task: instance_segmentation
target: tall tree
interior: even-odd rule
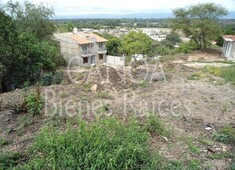
[[[53,9],[46,6],[41,3],[40,5],[36,5],[28,1],[23,2],[25,3],[20,4],[19,2],[13,2],[12,0],[7,3],[6,8],[6,9],[11,16],[15,21],[17,28],[19,32],[25,32],[29,33],[42,40],[42,39],[49,38],[51,37],[56,28],[54,22],[50,19],[54,14]]]
[[[7,73],[8,65],[14,57],[17,52],[16,48],[15,47],[17,43],[17,37],[18,35],[16,31],[16,27],[12,18],[5,13],[6,12],[1,9],[0,10],[0,45],[1,43],[0,52],[0,93],[2,90],[2,83],[4,82],[4,78]]]
[[[39,80],[40,76],[43,71],[50,71],[54,70],[56,65],[55,62],[58,57],[58,49],[53,40],[49,38],[49,35],[48,37],[51,24],[45,25],[48,21],[45,21],[43,12],[40,14],[43,16],[36,16],[43,20],[34,20],[32,16],[27,19],[23,17],[21,20],[19,16],[26,16],[30,14],[24,14],[30,9],[24,10],[19,9],[18,11],[22,11],[22,13],[18,16],[14,16],[15,11],[12,11],[10,15],[8,15],[9,11],[0,10],[0,42],[1,46],[0,51],[0,83],[5,85],[13,83],[17,87],[21,87],[26,82],[33,84]],[[38,29],[38,31],[34,32],[32,27],[35,26],[35,28],[37,23],[39,27],[43,27],[43,29]],[[19,7],[17,1],[15,6],[11,9],[18,9]],[[39,7],[34,6],[35,11]],[[43,32],[44,29],[49,31],[47,32]],[[32,22],[34,21],[39,21],[36,23]],[[51,30],[50,34],[52,34]],[[41,25],[39,24],[44,23]],[[37,28],[34,29],[37,30]]]
[[[210,45],[211,41],[216,39],[219,34],[220,36],[221,32],[220,26],[217,21],[221,17],[227,15],[227,10],[224,8],[220,6],[213,3],[201,3],[203,4],[198,4],[187,8],[183,8],[177,9],[173,11],[175,16],[175,18],[173,19],[171,24],[174,30],[178,29],[183,31],[185,35],[191,38],[197,45],[200,50],[204,50],[205,49]]]
[[[121,42],[120,38],[114,36],[110,34],[105,33],[103,34],[96,33],[96,34],[105,38],[108,40],[107,45],[106,43],[107,53],[109,55],[113,55],[115,56],[119,55],[121,47]]]
[[[127,55],[130,56],[134,55],[135,54],[149,55],[152,49],[151,49],[153,41],[145,34],[141,32],[136,32],[132,31],[127,34],[123,36],[122,45],[122,52]]]

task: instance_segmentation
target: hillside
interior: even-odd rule
[[[103,143],[98,139],[107,137],[106,141],[110,141],[110,147],[114,148],[119,146],[126,151],[127,160],[134,161],[136,158],[139,165],[149,167],[150,155],[157,154],[153,159],[159,161],[157,164],[159,169],[225,169],[234,168],[235,112],[235,94],[234,77],[230,79],[224,77],[224,70],[228,71],[234,68],[234,64],[225,61],[217,55],[199,52],[189,54],[163,58],[151,61],[144,65],[140,63],[123,68],[103,65],[92,69],[74,69],[64,77],[63,84],[40,87],[40,93],[44,101],[44,106],[42,112],[34,116],[30,113],[25,113],[22,109],[25,99],[31,92],[35,93],[38,88],[33,86],[29,88],[1,94],[0,99],[1,103],[0,120],[0,169],[18,165],[19,169],[26,167],[43,167],[39,160],[49,167],[56,163],[56,157],[43,150],[42,146],[51,149],[53,143],[46,143],[50,139],[55,140],[55,147],[62,147],[60,154],[67,156],[72,155],[70,165],[76,162],[80,156],[76,147],[80,147],[80,141],[88,140],[87,146],[91,148],[85,154],[88,160],[96,161],[96,149],[101,153],[113,155],[105,152],[105,147],[109,147],[108,143]],[[85,129],[82,139],[75,135],[73,130],[78,131],[82,128],[81,118],[87,125],[91,125],[91,129]],[[132,126],[130,118],[137,119],[139,123]],[[69,163],[66,158],[61,163],[61,167]],[[116,117],[120,122],[116,124],[110,117]],[[36,147],[35,152],[29,151],[32,146]],[[43,132],[44,135],[36,139],[34,138]],[[137,147],[132,152],[130,146]],[[120,134],[127,135],[125,140]],[[97,145],[92,140],[97,138]],[[148,126],[147,131],[141,128]],[[116,156],[111,158],[120,161]],[[132,164],[125,163],[130,168]],[[56,136],[63,135],[56,140]],[[137,154],[145,156],[139,158]],[[101,156],[100,160],[107,160]],[[146,144],[143,139],[149,140]],[[97,131],[99,127],[104,130]],[[68,73],[63,67],[63,72]],[[73,139],[78,142],[73,144]],[[77,152],[77,156],[71,152]],[[68,141],[66,145],[63,140]],[[99,124],[100,121],[107,121]],[[132,142],[137,142],[136,146]],[[33,146],[36,141],[37,145]]]

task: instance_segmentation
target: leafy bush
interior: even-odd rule
[[[60,71],[61,72],[56,72],[54,73],[52,83],[55,84],[61,84],[61,83],[63,80],[64,76],[64,72]]]
[[[43,105],[43,100],[40,94],[40,91],[39,86],[36,93],[31,93],[26,97],[25,102],[24,102],[26,106],[27,112],[33,114],[34,116],[41,113],[41,112]]]
[[[45,73],[42,77],[42,85],[44,86],[48,86],[52,84],[53,77],[51,73]]]
[[[70,127],[63,133],[51,128],[45,129],[41,135],[37,138],[36,143],[33,148],[35,154],[34,154],[33,158],[22,168],[35,169],[108,169],[154,169],[156,166],[154,158],[149,149],[150,136],[148,132],[144,130],[136,120],[132,120],[127,123],[123,123],[115,118],[109,118],[98,122],[94,122],[89,125],[82,121],[79,122],[79,128]]]
[[[42,85],[44,86],[48,86],[52,84],[61,84],[62,81],[64,77],[64,73],[61,71],[59,72],[51,73],[47,73],[43,74],[41,79],[42,81]]]
[[[197,48],[196,44],[192,42],[187,42],[189,43],[181,43],[178,49],[177,48],[178,52],[184,53],[188,53],[192,52],[192,51],[197,49]]]
[[[8,145],[8,141],[4,139],[0,139],[0,146]]]
[[[220,141],[218,142],[222,142],[226,144],[235,144],[235,128],[231,127],[224,127],[223,129],[216,133],[215,134],[214,136],[215,140]]]
[[[170,54],[170,50],[171,52],[170,48],[164,45],[161,45],[157,47],[156,52],[158,55],[164,56]]]
[[[7,153],[3,154],[0,154],[0,169],[11,169],[18,164],[20,158],[20,154],[18,153]]]

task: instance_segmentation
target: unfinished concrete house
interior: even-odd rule
[[[59,42],[60,40],[61,52],[61,53],[66,61],[69,65],[70,66],[92,66],[101,64],[106,62],[106,55],[107,51],[106,48],[106,44],[107,40],[93,33],[87,32],[78,32],[76,28],[75,28],[72,33],[62,33],[54,34],[54,35]]]
[[[223,48],[223,52],[224,56],[228,59],[226,60],[235,61],[235,35],[224,35],[223,37],[224,41]]]

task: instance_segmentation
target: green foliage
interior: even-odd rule
[[[230,26],[226,26],[223,30],[223,35],[234,35],[235,33],[234,28],[233,28]],[[224,41],[222,37],[223,36],[219,36],[216,41],[217,45],[221,47],[223,46]]]
[[[185,35],[191,37],[191,40],[195,42],[198,48],[202,50],[207,48],[211,43],[211,41],[216,40],[219,34],[220,36],[221,34],[221,30],[219,25],[217,21],[220,17],[224,16],[228,13],[226,9],[220,6],[213,3],[203,3],[195,5],[194,5],[187,8],[180,8],[173,11],[176,18],[172,20],[171,26],[172,26],[174,30],[182,30]]]
[[[61,84],[64,78],[64,72],[62,71],[58,71],[60,72],[56,72],[54,73],[52,83],[55,84]]]
[[[208,66],[203,69],[204,72],[208,72],[213,75],[218,77],[221,76],[222,76],[222,71],[220,67],[214,67]]]
[[[235,170],[235,162],[232,162],[231,166],[230,164],[230,169],[233,170]]]
[[[44,75],[43,73],[42,80],[42,85],[44,86],[48,86],[52,84],[52,77],[53,79],[52,73],[45,73]]]
[[[117,27],[122,28],[168,28],[169,26],[169,19],[134,19],[130,18],[126,19],[103,19],[105,18],[100,19],[96,18],[97,19],[61,19],[55,20],[57,27],[57,31],[60,32],[65,32],[72,31],[73,28],[76,27],[79,29],[83,28],[102,29],[113,29]]]
[[[155,132],[159,135],[164,136],[168,136],[169,132],[167,132],[163,124],[160,120],[161,119],[159,119],[154,116],[150,116],[145,124],[145,130],[151,133],[155,133]]]
[[[229,152],[225,152],[221,153],[216,153],[208,155],[209,158],[214,159],[221,159],[228,158],[232,159],[235,158],[235,155],[233,153]]]
[[[216,140],[220,142],[222,142],[226,144],[235,144],[235,128],[231,127],[225,127],[218,132],[214,134],[215,141]]]
[[[89,125],[82,121],[79,122],[79,129],[71,127],[62,133],[52,128],[45,129],[41,135],[37,139],[33,149],[35,154],[29,162],[25,165],[23,165],[24,168],[33,169],[110,169],[152,169],[156,166],[154,158],[150,151],[149,146],[150,137],[148,132],[144,131],[136,120],[132,120],[127,123],[123,123],[115,118],[110,118],[92,123]]]
[[[196,44],[192,42],[187,42],[189,43],[181,43],[178,49],[177,50],[178,52],[183,53],[189,53],[199,48],[197,46]]]
[[[110,39],[109,40],[106,45],[107,50],[107,54],[109,55],[118,56],[119,54],[119,50],[121,47],[121,43],[120,39],[119,39],[115,37],[114,37]]]
[[[42,85],[47,86],[51,85],[52,84],[61,84],[62,81],[64,77],[64,73],[61,71],[59,72],[51,73],[51,72],[43,74],[41,80],[42,78],[41,82],[42,80]]]
[[[40,114],[42,110],[43,104],[43,100],[40,93],[41,93],[39,87],[38,88],[36,93],[31,93],[26,97],[25,102],[26,108],[28,113],[29,113],[35,116],[36,115]]]
[[[202,151],[193,143],[193,139],[191,138],[185,138],[185,141],[188,146],[188,147],[190,151],[191,152],[195,154],[198,154]]]
[[[167,35],[165,41],[169,41],[170,42],[174,45],[182,42],[181,38],[180,38],[179,34],[175,33],[176,32],[171,32],[171,33]]]
[[[230,66],[232,67],[228,67],[222,68],[221,73],[222,73],[222,77],[228,82],[230,82],[235,85],[235,73],[234,75],[235,71],[235,66]]]
[[[17,2],[9,1],[6,6],[7,11],[9,12],[12,18],[14,18],[17,29],[20,32],[26,32],[41,40],[46,38],[50,38],[55,30],[55,26],[53,22],[53,21],[49,19],[54,15],[54,13],[52,9],[42,4],[36,5],[34,3],[27,1],[25,1],[22,3]]]
[[[130,64],[132,60],[131,56],[125,56],[125,64],[126,66]]]
[[[8,145],[8,141],[4,139],[0,139],[0,146]]]
[[[156,54],[163,56],[165,56],[169,54],[170,54],[171,51],[170,48],[163,44],[159,46],[158,46],[156,50]]]
[[[109,41],[106,43],[107,53],[109,55],[117,56],[120,54],[121,44],[122,46],[121,42],[121,39],[118,38],[112,35],[106,33],[102,34],[96,33],[98,35],[107,39]]]
[[[128,56],[131,56],[135,54],[141,54],[146,55],[150,54],[152,45],[152,40],[145,34],[144,33],[131,31],[127,34],[123,36],[122,43],[122,47],[121,51]]]
[[[44,71],[51,71],[55,70],[56,64],[60,63],[61,57],[59,54],[58,44],[57,44],[51,39],[52,33],[54,30],[52,21],[49,19],[52,13],[51,9],[48,8],[42,5],[35,5],[29,2],[25,2],[23,6],[19,3],[10,1],[6,6],[6,11],[0,11],[0,33],[1,31],[0,42],[1,46],[0,51],[1,56],[0,61],[2,68],[2,79],[3,83],[8,82],[14,84],[17,89],[23,87],[26,82],[30,85],[34,84],[40,80],[41,72]],[[7,12],[10,16],[6,14]]]
[[[197,160],[190,160],[189,162],[188,169],[191,170],[200,170],[201,169],[200,164],[201,163]]]
[[[82,83],[82,88],[85,92],[89,92],[92,86],[92,84],[90,83],[84,83],[83,85]]]
[[[187,79],[190,80],[198,80],[209,77],[204,73],[206,72],[204,72],[200,70],[200,71],[194,73],[189,75],[188,77],[187,75]]]
[[[224,78],[226,82],[231,82],[229,83],[235,84],[235,66],[233,65],[229,66],[231,67],[205,67],[203,70],[204,73],[209,73],[215,76]]]
[[[19,153],[6,153],[4,154],[0,154],[0,169],[5,170],[5,169],[9,169],[9,170],[16,166],[19,163],[20,155]]]

